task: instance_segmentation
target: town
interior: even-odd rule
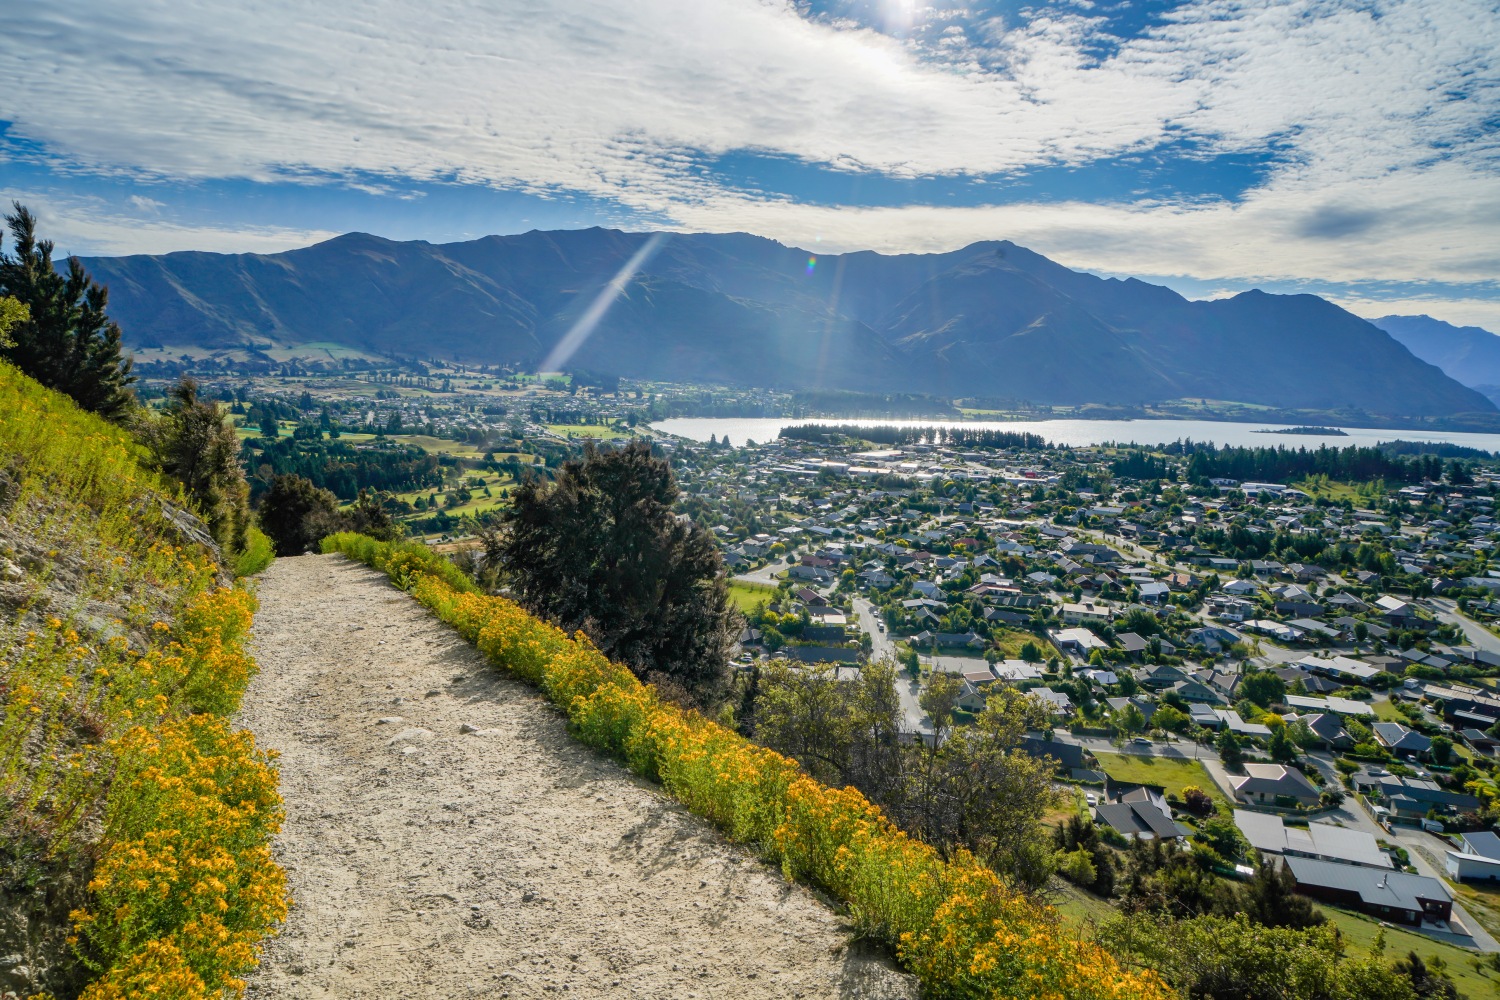
[[[254,381],[224,379],[219,393],[240,422],[247,468],[319,476],[323,468],[294,457],[338,445],[375,463],[328,460],[327,484],[346,502],[368,486],[409,530],[442,551],[461,550],[523,476],[544,474],[581,449],[645,434],[672,463],[683,513],[718,538],[734,601],[745,617],[735,665],[746,676],[775,661],[850,682],[871,662],[896,663],[905,739],[930,742],[976,718],[997,689],[1013,689],[1045,702],[1053,725],[1027,734],[1021,749],[1056,764],[1055,786],[1112,850],[1154,840],[1190,846],[1227,880],[1248,878],[1258,857],[1284,861],[1299,893],[1324,903],[1347,934],[1356,912],[1445,944],[1492,954],[1500,949],[1500,846],[1494,752],[1500,745],[1500,569],[1491,569],[1500,471],[1486,454],[1449,446],[1366,449],[1221,449],[1200,445],[1058,447],[1033,434],[914,426],[791,425],[767,442],[696,441],[655,428],[666,416],[789,413],[790,397],[694,387],[531,377],[435,365],[424,375],[281,370]],[[935,687],[950,691],[951,719],[935,721],[928,709]]]

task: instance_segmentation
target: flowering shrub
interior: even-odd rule
[[[1009,889],[995,874],[965,855],[946,863],[928,846],[905,835],[855,789],[834,790],[802,775],[796,763],[694,713],[665,702],[625,668],[604,658],[581,634],[571,638],[503,598],[478,595],[467,585],[454,586],[436,554],[340,534],[324,540],[324,552],[341,552],[381,569],[477,646],[496,665],[540,687],[566,713],[578,738],[625,761],[632,770],[660,781],[668,792],[735,840],[753,845],[791,877],[815,885],[844,902],[860,928],[893,944],[900,961],[922,981],[925,996],[951,998],[987,997],[1094,1000],[1165,1000],[1172,992],[1152,973],[1126,969],[1103,950],[1064,931],[1054,912]]]
[[[273,757],[228,723],[255,668],[245,646],[256,604],[251,592],[219,585],[223,575],[203,548],[184,543],[167,507],[184,507],[180,490],[142,466],[143,450],[133,438],[0,363],[0,468],[13,483],[0,511],[37,547],[70,567],[69,598],[85,610],[91,601],[120,610],[114,620],[78,617],[46,590],[46,572],[25,575],[41,606],[59,609],[0,635],[0,797],[14,830],[36,831],[53,857],[92,871],[87,905],[73,914],[77,954],[98,975],[82,995],[89,1000],[132,997],[205,999],[243,988],[237,977],[255,965],[259,942],[286,913],[284,877],[267,848],[283,817]]]

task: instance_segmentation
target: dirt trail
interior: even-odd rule
[[[373,571],[335,556],[277,560],[261,583],[255,642],[260,669],[240,717],[262,744],[279,748],[288,820],[276,846],[295,898],[288,924],[251,980],[251,997],[656,997],[662,998],[916,997],[914,982],[862,948],[847,948],[848,931],[826,906],[619,767],[571,740],[559,715],[529,688],[497,675],[466,642]]]

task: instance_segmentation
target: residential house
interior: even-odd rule
[[[1313,713],[1300,718],[1323,746],[1336,750],[1345,750],[1354,745],[1339,717],[1331,713]]]
[[[1056,691],[1049,687],[1044,686],[1032,689],[1029,693],[1045,702],[1055,714],[1066,717],[1071,715],[1074,710],[1074,706],[1068,695],[1063,692]]]
[[[1224,700],[1214,689],[1191,677],[1173,684],[1167,689],[1183,698],[1187,703],[1218,704]]]
[[[1095,649],[1108,649],[1108,644],[1088,629],[1079,627],[1051,631],[1050,636],[1054,644],[1060,649],[1086,658]]]
[[[1377,919],[1419,927],[1424,921],[1445,922],[1452,918],[1452,897],[1439,880],[1419,875],[1301,857],[1287,857],[1284,862],[1295,878],[1298,892],[1324,901],[1357,909]]]
[[[1190,644],[1203,647],[1207,652],[1217,655],[1241,640],[1240,636],[1228,629],[1216,626],[1206,626],[1190,630],[1187,634],[1187,639]]]
[[[1164,583],[1154,582],[1141,583],[1138,587],[1140,602],[1159,606],[1167,602],[1169,595],[1169,587]]]
[[[1374,836],[1366,832],[1322,822],[1310,822],[1306,829],[1288,827],[1280,816],[1240,809],[1233,811],[1234,821],[1251,845],[1263,854],[1314,858],[1320,860],[1389,870],[1394,867],[1390,855],[1380,849]]]
[[[1289,800],[1301,805],[1312,806],[1319,802],[1319,792],[1302,773],[1284,765],[1263,763],[1249,763],[1245,765],[1246,775],[1234,779],[1236,796],[1247,803],[1256,804],[1280,804]]]
[[[1131,839],[1149,840],[1154,839],[1172,840],[1186,837],[1189,831],[1174,821],[1170,808],[1161,793],[1145,786],[1139,786],[1126,791],[1112,794],[1107,801],[1102,801],[1095,807],[1094,820],[1111,828]]]
[[[1061,616],[1064,622],[1071,624],[1093,623],[1106,624],[1113,618],[1113,611],[1109,606],[1090,602],[1064,603],[1061,608]]]
[[[909,643],[912,647],[920,650],[935,645],[939,647],[964,647],[983,648],[986,642],[973,632],[963,633],[938,633],[925,630],[910,637]]]
[[[1087,751],[1079,744],[1062,740],[1045,738],[1033,735],[1026,735],[1021,738],[1019,748],[1029,756],[1040,759],[1045,757],[1054,759],[1060,766],[1069,771],[1086,766],[1087,760]]]
[[[1167,664],[1160,664],[1146,668],[1144,672],[1139,679],[1141,684],[1146,687],[1159,690],[1188,679],[1188,675],[1179,667]]]
[[[1380,798],[1395,817],[1410,820],[1417,820],[1434,811],[1441,814],[1453,814],[1478,810],[1481,804],[1479,799],[1470,795],[1448,791],[1429,780],[1384,775],[1372,790]]]
[[[1391,722],[1376,722],[1370,726],[1377,741],[1397,756],[1410,758],[1426,756],[1431,750],[1431,740],[1426,736],[1399,723]]]
[[[1500,836],[1488,831],[1461,834],[1459,838],[1459,850],[1446,852],[1445,870],[1449,877],[1457,881],[1472,882],[1500,882]]]

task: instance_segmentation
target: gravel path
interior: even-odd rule
[[[337,556],[278,559],[262,579],[254,643],[261,672],[252,685],[241,718],[261,743],[279,749],[288,819],[275,848],[289,875],[293,904],[288,924],[249,983],[251,997],[655,997],[659,998],[916,997],[915,985],[880,956],[847,945],[849,932],[825,905],[615,764],[571,740],[559,714],[529,688],[497,675],[468,644],[375,572]]]

